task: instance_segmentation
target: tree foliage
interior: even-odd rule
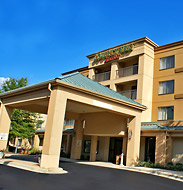
[[[40,127],[40,124],[44,123],[42,122],[44,121],[40,120],[40,115],[36,113],[31,112],[22,110],[14,109],[11,122],[11,127],[10,134],[12,138],[19,137],[23,139],[29,139],[35,135],[36,131],[36,129]]]
[[[40,125],[45,121],[42,121],[40,116],[39,114],[28,111],[16,109],[14,109],[12,115],[11,123],[10,134],[11,138],[20,137],[18,138],[25,139],[29,139],[35,135],[36,131],[36,129],[40,127]],[[4,81],[4,82],[2,85],[1,93],[5,92],[19,88],[24,87],[28,85],[28,78],[23,78],[18,79],[10,77],[9,80]]]
[[[14,78],[10,77],[9,80],[4,81],[1,87],[1,91],[0,91],[1,93],[5,92],[19,88],[24,87],[28,85],[28,80],[27,76],[26,78],[23,77],[19,79],[20,78]]]

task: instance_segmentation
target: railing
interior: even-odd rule
[[[116,71],[116,78],[119,78],[132,75],[138,74],[138,65],[134,65],[136,66],[132,66],[124,68],[117,70]]]
[[[121,91],[117,93],[121,93],[120,94],[132,99],[136,99],[137,94],[137,90],[129,90],[125,91]]]
[[[102,73],[94,75],[93,75],[92,79],[98,82],[109,80],[110,80],[110,73],[112,72],[109,71],[107,72]]]

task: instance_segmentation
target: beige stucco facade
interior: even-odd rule
[[[148,161],[147,157],[147,144],[148,139],[154,139],[154,162],[165,164],[170,161],[177,162],[182,162],[181,158],[183,155],[183,149],[179,148],[183,146],[181,139],[183,136],[182,125],[183,127],[183,114],[182,110],[183,104],[183,87],[182,83],[183,79],[183,66],[182,62],[183,58],[183,41],[173,43],[162,46],[159,46],[147,38],[142,38],[137,40],[136,40],[95,53],[87,56],[89,60],[89,64],[88,68],[85,68],[85,74],[87,71],[89,77],[114,90],[147,106],[147,110],[142,113],[141,117],[142,123],[145,127],[145,130],[142,126],[141,133],[140,160],[144,161],[144,160]],[[173,119],[169,120],[158,120],[158,108],[164,107],[168,107],[173,106],[174,108]],[[159,94],[159,83],[165,81],[169,81],[174,79],[174,92],[166,94]],[[169,56],[174,56],[174,67],[160,70],[160,59],[168,57]],[[128,51],[120,53],[110,56],[111,51],[118,52],[120,47],[128,46],[129,44],[133,44],[133,48]],[[82,73],[84,70],[77,70]],[[156,126],[151,131],[151,127]],[[166,127],[166,129],[161,129],[162,127]],[[109,151],[107,147],[105,151]],[[125,152],[125,148],[123,148],[123,152]],[[108,61],[110,57],[111,61]],[[107,132],[108,128],[105,129]]]
[[[175,162],[183,162],[182,138],[183,136],[183,114],[182,110],[183,104],[183,89],[182,85],[183,73],[183,42],[177,42],[163,46],[159,46],[148,38],[145,37],[86,56],[89,58],[89,65],[83,68],[65,73],[65,75],[78,71],[84,75],[121,94],[136,101],[144,106],[139,105],[120,100],[69,84],[64,83],[56,79],[12,92],[0,96],[2,100],[0,112],[0,133],[8,133],[10,124],[11,112],[13,108],[17,108],[36,112],[46,114],[47,118],[44,136],[44,141],[42,147],[40,147],[40,134],[36,134],[33,146],[42,150],[41,167],[46,168],[58,168],[60,152],[62,151],[68,156],[73,159],[87,159],[91,161],[99,160],[106,161],[114,161],[117,155],[124,153],[124,163],[129,166],[136,164],[138,160],[144,161],[150,161],[165,164],[171,161]],[[158,108],[170,106],[174,106],[173,120],[158,120]],[[163,81],[168,81],[174,79],[174,92],[170,94],[159,94],[159,83]],[[172,68],[161,70],[159,69],[160,59],[173,55],[175,58],[175,64]],[[64,130],[64,119],[70,119],[75,121],[72,130],[68,131]],[[7,141],[0,141],[0,149],[6,148]]]
[[[183,118],[183,114],[182,110],[183,104],[183,96],[182,98],[183,92],[183,87],[182,83],[183,79],[183,69],[182,71],[183,66],[182,62],[183,58],[183,45],[182,41],[177,43],[171,44],[171,45],[159,48],[155,51],[154,72],[153,91],[153,109],[152,107],[153,112],[152,117],[152,121],[157,121],[157,111],[158,107],[167,106],[174,106],[174,120],[182,120]],[[174,92],[170,94],[160,95],[158,95],[158,88],[159,82],[164,81],[168,81],[170,80],[174,80]],[[159,64],[160,58],[165,57],[171,56],[174,55],[175,57],[175,62],[174,67],[169,69],[163,70],[159,70]]]

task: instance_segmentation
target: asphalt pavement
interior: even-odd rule
[[[105,190],[112,190],[114,189],[123,190],[179,190],[183,189],[183,183],[178,181],[173,180],[147,174],[140,173],[129,171],[101,167],[85,165],[80,164],[76,163],[66,162],[60,162],[62,168],[68,171],[68,173],[59,175],[47,174],[43,174],[35,173],[6,166],[0,164],[0,190]]]

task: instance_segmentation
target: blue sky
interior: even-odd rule
[[[99,0],[74,0],[8,0],[4,1],[0,1],[0,83],[4,78],[13,77],[17,78],[24,77],[28,77],[30,84],[32,84],[60,76],[64,72],[88,65],[87,55],[117,45],[146,36],[158,44],[161,45],[177,41],[183,40],[183,28],[182,13],[183,1],[179,0],[170,1],[168,0],[141,1]]]

